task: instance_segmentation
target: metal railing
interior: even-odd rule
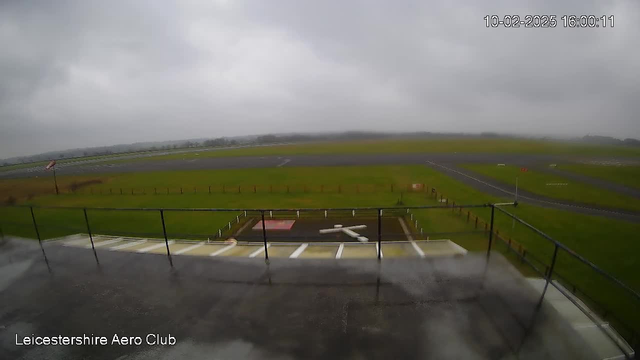
[[[269,261],[269,234],[264,222],[268,218],[277,218],[279,214],[295,214],[299,217],[302,212],[321,212],[326,218],[328,213],[342,212],[346,214],[365,213],[377,220],[376,239],[377,259],[382,259],[383,244],[382,240],[383,212],[397,214],[403,213],[408,215],[412,210],[431,209],[458,209],[462,215],[462,209],[485,208],[491,208],[491,218],[489,223],[488,236],[487,257],[491,254],[495,236],[507,244],[499,235],[494,226],[494,220],[496,216],[496,210],[529,229],[553,245],[553,251],[549,264],[529,254],[520,245],[520,251],[513,249],[509,238],[508,248],[546,280],[543,292],[543,298],[550,284],[563,294],[590,318],[620,349],[628,359],[634,355],[614,337],[590,311],[577,301],[554,277],[575,289],[566,278],[559,275],[555,270],[558,260],[559,253],[567,254],[621,290],[636,304],[640,307],[640,294],[618,279],[560,242],[501,207],[508,205],[517,205],[517,203],[485,204],[453,204],[422,206],[368,207],[333,208],[256,208],[252,209],[238,208],[112,208],[105,207],[99,208],[47,206],[33,206],[17,205],[10,208],[25,208],[29,210],[33,227],[45,260],[48,265],[48,262],[34,209],[58,209],[82,211],[86,228],[88,234],[95,259],[99,263],[98,255],[95,248],[90,220],[87,210],[96,211],[129,211],[136,212],[157,213],[162,227],[162,234],[166,248],[166,253],[169,263],[173,268],[173,264],[165,220],[165,213],[170,212],[194,213],[203,212],[216,212],[239,213],[245,216],[249,213],[261,220],[261,242],[264,247],[264,259]],[[634,327],[616,317],[616,324],[620,324],[628,330],[623,336],[633,349],[638,347],[638,335]],[[581,290],[588,303],[601,305]],[[470,212],[467,212],[467,224],[470,220]],[[4,234],[0,223],[0,235]],[[476,229],[478,219],[476,215]],[[539,267],[544,266],[544,271]]]

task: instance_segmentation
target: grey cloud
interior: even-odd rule
[[[0,9],[0,158],[65,148],[196,137],[241,135],[269,132],[363,129],[373,130],[478,131],[528,132],[565,135],[593,133],[623,137],[640,137],[639,109],[640,79],[636,64],[640,63],[637,45],[640,30],[640,5],[635,1],[493,1],[489,2],[361,1],[144,1],[4,1]],[[483,17],[489,14],[614,14],[617,26],[612,29],[492,29],[485,28]]]

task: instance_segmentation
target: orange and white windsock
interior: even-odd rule
[[[45,167],[45,170],[49,170],[53,168],[56,164],[56,162],[57,161],[53,160]]]

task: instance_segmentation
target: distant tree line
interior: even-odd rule
[[[358,131],[349,131],[337,133],[311,134],[270,134],[248,137],[240,137],[232,138],[222,137],[210,139],[140,143],[68,150],[56,152],[51,152],[30,156],[3,160],[2,166],[40,161],[46,161],[54,159],[69,159],[93,156],[101,156],[121,154],[136,152],[153,152],[202,147],[229,147],[241,145],[254,145],[319,141],[383,139],[462,138],[524,138],[520,136],[512,136],[491,132],[485,132],[478,134],[418,132],[402,133],[393,133]],[[640,140],[629,138],[623,140],[606,136],[596,136],[589,135],[573,140],[578,142],[605,145],[640,146]]]

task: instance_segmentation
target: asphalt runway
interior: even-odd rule
[[[589,215],[603,216],[614,219],[636,222],[640,222],[640,213],[624,210],[584,204],[551,198],[518,189],[518,203],[526,203],[543,207],[569,211],[582,214]],[[505,184],[493,179],[456,166],[452,164],[446,166],[430,161],[429,166],[478,190],[495,196],[499,196],[511,200],[515,200],[515,189],[510,185]]]
[[[97,173],[116,173],[181,170],[226,169],[259,168],[290,166],[302,167],[309,166],[345,166],[368,165],[400,165],[423,164],[427,161],[456,164],[461,163],[517,163],[526,165],[553,162],[570,161],[567,156],[536,155],[490,154],[459,154],[453,153],[433,154],[410,153],[406,154],[378,154],[308,155],[274,156],[222,157],[164,160],[139,160],[130,162],[109,164],[100,162],[86,163],[62,163],[56,166],[58,175],[77,175]],[[51,175],[41,167],[37,168],[19,169],[0,172],[0,178],[19,178]]]
[[[483,254],[452,258],[386,260],[314,260],[284,259],[267,264],[261,259],[174,257],[174,268],[169,267],[165,256],[99,250],[100,265],[96,264],[91,249],[47,247],[48,267],[36,241],[9,239],[0,250],[0,359],[129,359],[133,360],[198,359],[510,359],[599,359],[590,346],[554,308],[537,293],[514,267],[497,252],[488,257]],[[107,345],[46,346],[24,345],[24,337],[82,337],[107,337]],[[121,345],[122,337],[131,337],[132,345]],[[118,336],[120,344],[114,343],[114,335]]]
[[[57,175],[75,175],[161,171],[242,169],[253,168],[334,166],[381,165],[427,165],[457,179],[478,190],[498,196],[510,198],[514,196],[513,191],[507,185],[490,178],[480,176],[468,170],[463,170],[455,165],[470,163],[481,163],[496,164],[501,163],[538,168],[554,163],[580,162],[587,163],[596,161],[615,162],[620,160],[574,156],[533,154],[449,153],[408,153],[406,154],[374,154],[314,155],[223,157],[185,159],[136,161],[112,164],[100,163],[76,163],[60,164],[57,168]],[[640,213],[624,210],[553,199],[521,190],[520,202],[551,208],[636,222],[640,222]],[[20,178],[51,175],[43,169],[30,168],[0,172],[0,178]],[[622,192],[637,200],[638,191],[603,180],[590,178],[587,183],[608,190]],[[584,181],[587,177],[577,174],[574,179]]]

